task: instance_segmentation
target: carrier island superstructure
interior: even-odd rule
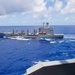
[[[6,35],[4,36],[8,38],[10,37],[17,38],[15,37],[20,37],[28,39],[46,39],[44,38],[51,39],[62,39],[64,35],[62,34],[54,34],[54,28],[49,27],[49,23],[47,22],[45,27],[44,25],[38,28],[38,33],[36,29],[33,30],[33,33],[30,33],[28,29],[27,30],[25,33],[23,30],[20,32],[16,32],[13,30],[14,31],[7,33],[9,32],[3,33],[4,35],[2,36]],[[2,34],[2,33],[1,32],[1,34]]]

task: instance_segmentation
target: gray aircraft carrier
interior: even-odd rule
[[[64,35],[62,34],[54,34],[54,29],[50,27],[49,28],[49,23],[46,23],[46,26],[42,25],[44,26],[39,27],[38,33],[36,29],[35,28],[33,33],[30,33],[28,29],[27,28],[27,32],[23,32],[25,31],[23,30],[20,32],[14,32],[14,29],[12,32],[0,33],[1,38],[4,37],[8,38],[11,37],[16,38],[17,36],[28,39],[46,39],[44,38],[51,39],[59,39],[63,38]]]

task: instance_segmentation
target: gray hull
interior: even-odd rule
[[[4,38],[5,34],[4,33],[0,33],[0,38]]]
[[[65,36],[62,34],[55,34],[53,35],[28,35],[22,36],[23,38],[32,39],[42,39],[40,38],[46,39],[44,38],[53,39],[61,39]]]
[[[37,37],[41,38],[45,38],[56,39],[61,39],[65,36],[62,34],[55,34],[53,35],[40,35]]]

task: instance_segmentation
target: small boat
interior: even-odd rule
[[[4,33],[0,33],[0,38],[4,38],[5,34]]]

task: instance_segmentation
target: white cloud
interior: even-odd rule
[[[3,18],[7,18],[9,16],[5,15],[2,15],[4,16],[0,16],[1,20]]]
[[[45,8],[46,4],[44,1],[45,0],[35,0],[35,4],[36,4],[34,7],[33,11],[36,12],[43,12],[41,11],[45,10],[46,6]]]
[[[34,14],[33,17],[33,18],[37,18],[38,16],[38,14]]]
[[[46,6],[46,2],[50,1],[49,0],[0,0],[0,13],[1,17],[3,15],[13,14],[12,15],[16,13],[22,13],[23,15],[30,14],[30,12],[33,16],[33,18],[42,17],[40,16],[47,17],[50,15],[51,17],[51,14],[55,12],[60,11],[63,5],[62,1],[58,0],[50,0],[55,3],[52,5],[54,6],[50,6],[48,9]]]
[[[54,6],[49,7],[48,11],[52,13],[55,12],[60,11],[61,10],[63,6],[63,2],[58,0],[56,0],[54,4]]]
[[[55,13],[60,11],[61,10],[63,6],[63,2],[58,0],[56,0],[53,6],[51,6],[47,9],[44,11],[44,15],[49,16],[47,15],[51,15]]]
[[[0,15],[4,15],[13,13],[26,12],[30,11],[37,12],[42,12],[45,8],[46,2],[45,4],[44,0],[0,0]]]
[[[67,17],[63,20],[66,21],[70,20],[69,19],[69,17]]]
[[[57,11],[61,10],[62,6],[63,6],[63,2],[58,0],[56,0],[55,4],[54,5],[54,9]]]
[[[53,2],[57,0],[55,0],[45,0],[48,2]]]
[[[68,0],[67,3],[67,4],[61,11],[62,14],[71,13],[75,13],[75,0]]]

